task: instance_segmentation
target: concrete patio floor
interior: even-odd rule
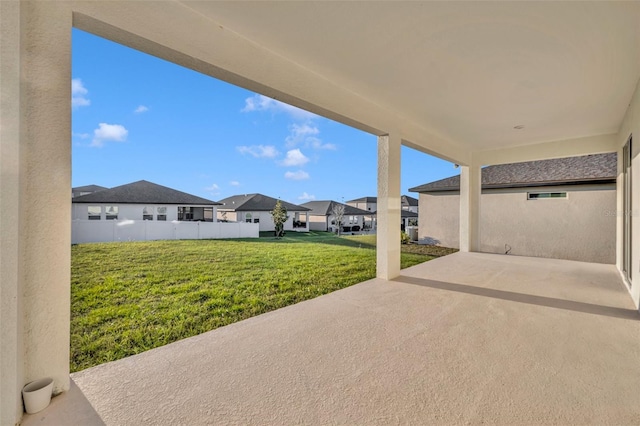
[[[131,357],[72,374],[73,390],[53,399],[52,405],[41,413],[25,417],[22,425],[95,424],[120,425],[159,424],[552,424],[640,424],[640,318],[614,266],[558,260],[471,253],[457,253],[404,270],[401,277],[391,282],[375,279],[312,300],[294,305]]]

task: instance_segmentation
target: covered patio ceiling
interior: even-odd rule
[[[108,26],[108,22],[96,23],[88,16],[107,15],[108,5],[77,3],[74,25],[242,86],[376,134],[398,131],[405,144],[463,164],[470,162],[472,152],[504,149],[539,143],[580,139],[586,146],[593,142],[589,137],[616,133],[640,76],[640,2],[330,2],[209,2],[174,0],[151,12],[145,5],[122,4],[119,9],[128,16],[146,16],[144,23],[131,18],[130,28],[120,15],[113,23],[132,33],[126,35]],[[606,143],[583,147],[585,151],[602,151]],[[156,25],[165,23],[160,34]]]
[[[280,55],[362,97],[419,125],[435,134],[479,150],[616,132],[640,75],[640,2],[578,2],[342,2],[329,5],[324,2],[203,2],[183,1],[185,5],[276,54]],[[525,125],[523,131],[513,131],[517,125]]]

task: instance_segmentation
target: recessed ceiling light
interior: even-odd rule
[[[517,130],[521,130],[525,128],[525,126],[523,125],[517,125],[513,127],[513,128]]]

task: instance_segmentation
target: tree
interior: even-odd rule
[[[332,215],[334,216],[334,220],[337,227],[337,232],[338,236],[340,236],[342,227],[342,223],[345,212],[345,208],[344,204],[334,203],[332,207]]]
[[[270,213],[272,217],[275,227],[275,238],[281,238],[284,234],[284,223],[288,220],[289,216],[287,214],[287,210],[282,204],[280,200],[278,200],[275,207]]]

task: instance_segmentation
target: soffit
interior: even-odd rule
[[[186,6],[276,55],[281,56],[330,81],[436,134],[464,144],[471,150],[492,149],[617,132],[640,75],[640,3],[636,2],[215,2],[185,2]],[[513,130],[515,125],[525,125],[525,130]]]

